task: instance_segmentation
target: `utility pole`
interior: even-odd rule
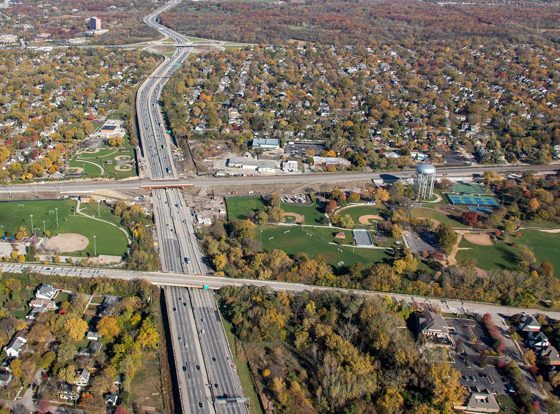
[[[98,218],[100,218],[100,202],[99,200],[97,201],[98,207]]]
[[[93,235],[94,245],[94,254],[95,258],[97,256],[96,247],[96,235]]]
[[[33,214],[30,214],[31,221],[31,225],[32,235],[34,234],[34,227],[33,218]]]
[[[44,220],[42,221],[43,225],[43,235],[46,236],[46,230],[45,225],[46,221]]]
[[[58,208],[55,208],[56,221],[56,225],[58,229],[59,224],[58,219]]]

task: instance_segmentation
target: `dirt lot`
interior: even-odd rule
[[[363,225],[367,225],[372,224],[372,221],[383,220],[383,219],[381,216],[377,215],[364,215],[359,217],[359,223]]]
[[[87,248],[89,241],[86,237],[80,234],[72,233],[63,233],[58,235],[47,240],[44,246],[45,250],[51,253],[65,253],[78,252],[83,250]]]
[[[289,212],[284,212],[282,215],[283,219],[290,218],[292,218],[294,223],[300,224],[304,222],[305,217],[302,215],[297,213]]]
[[[465,235],[464,233],[464,238],[468,241],[474,244],[484,246],[489,246],[493,245],[493,243],[488,234],[484,233],[475,234],[471,233],[466,233]]]

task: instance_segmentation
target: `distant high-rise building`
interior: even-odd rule
[[[91,17],[87,19],[87,29],[90,30],[101,30],[101,19],[97,17]]]

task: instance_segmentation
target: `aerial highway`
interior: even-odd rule
[[[214,342],[202,341],[204,330],[199,332],[188,291],[183,288],[171,288],[165,291],[166,303],[181,410],[185,413],[216,413],[229,412],[243,414],[248,413],[247,407],[234,401],[216,411],[215,389],[220,387],[230,389],[221,382],[233,378],[239,381],[234,368],[224,362],[230,355],[227,345],[216,350]],[[136,98],[136,112],[143,158],[141,164],[150,180],[159,180],[164,183],[168,181],[174,182],[177,178],[177,172],[174,164],[171,138],[167,132],[159,104],[161,92],[168,79],[186,59],[192,50],[190,41],[184,36],[158,23],[159,14],[175,6],[179,0],[174,0],[144,18],[144,23],[157,30],[165,37],[173,40],[176,47],[172,57],[166,59],[139,88]],[[191,212],[178,188],[160,188],[151,190],[151,199],[156,232],[153,238],[158,242],[161,266],[164,271],[179,273],[202,274],[208,273],[194,231]],[[217,362],[222,369],[223,379],[209,374],[214,372],[214,367]],[[240,391],[234,397],[241,397]],[[210,350],[216,351],[209,355]]]
[[[0,263],[0,270],[9,273],[16,273],[31,272],[39,274],[86,278],[105,277],[128,280],[143,279],[159,286],[170,286],[217,289],[227,286],[251,286],[266,287],[272,290],[296,293],[307,291],[329,291],[368,296],[387,296],[410,303],[427,304],[439,307],[445,312],[463,314],[468,313],[512,315],[522,312],[535,313],[542,313],[554,319],[560,319],[560,312],[540,309],[531,309],[452,299],[423,297],[423,296],[354,289],[309,285],[287,282],[221,277],[209,275],[199,275],[175,273],[153,272],[142,272],[129,270],[57,266],[53,266],[38,264]]]
[[[85,193],[103,189],[122,190],[128,190],[147,189],[160,186],[227,187],[269,185],[286,185],[332,183],[338,183],[379,179],[386,174],[401,178],[413,177],[415,169],[395,170],[367,172],[312,173],[302,174],[216,177],[212,176],[203,176],[181,179],[174,178],[166,179],[135,179],[115,181],[105,180],[50,182],[10,185],[0,186],[0,193],[15,195],[19,193],[39,192],[48,193]],[[560,164],[536,165],[501,165],[492,165],[456,166],[451,167],[443,166],[437,167],[437,175],[452,178],[470,177],[474,174],[481,174],[487,171],[495,171],[501,173],[521,173],[525,172],[544,173],[554,173],[560,169]]]

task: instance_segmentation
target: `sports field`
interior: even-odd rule
[[[468,258],[474,259],[478,266],[485,270],[489,270],[498,268],[509,269],[514,269],[517,264],[517,256],[519,249],[514,246],[501,242],[495,243],[491,246],[483,246],[474,244],[462,239],[459,248],[468,248],[468,250],[458,250],[457,259]],[[547,233],[536,230],[522,230],[519,237],[513,240],[518,245],[526,245],[533,251],[537,259],[537,265],[545,261],[549,261],[553,265],[556,276],[560,277],[560,256],[558,252],[560,248],[560,234],[555,234]]]
[[[494,196],[486,195],[467,195],[449,194],[445,194],[451,204],[456,205],[486,206],[487,207],[498,207],[499,205],[498,201]]]
[[[102,148],[98,149],[85,150],[78,153],[69,161],[69,169],[67,173],[69,177],[99,178],[100,177],[118,179],[128,178],[136,175],[136,160],[133,148]]]
[[[122,256],[127,252],[128,242],[125,233],[109,224],[78,215],[74,215],[76,200],[43,200],[39,201],[17,201],[0,203],[0,227],[7,235],[11,236],[15,234],[20,226],[25,226],[30,235],[32,222],[36,234],[43,235],[43,228],[53,235],[64,233],[78,233],[88,238],[89,244],[83,252],[93,256],[94,252],[93,236],[96,236],[97,255],[101,254]],[[106,208],[101,212],[102,219],[108,219],[109,213]],[[118,223],[118,217],[112,216],[111,222]],[[58,214],[58,227],[56,218]],[[93,208],[97,211],[97,205]],[[89,211],[84,211],[89,215]]]
[[[240,220],[252,217],[256,213],[262,210],[266,210],[267,206],[260,196],[235,196],[226,198],[226,203],[228,219],[229,221],[236,220]],[[288,213],[294,213],[303,216],[305,224],[321,224],[324,214],[316,204],[302,204],[282,203],[281,208]]]
[[[419,207],[420,208],[414,208],[411,213],[413,218],[426,218],[431,219],[440,223],[446,223],[453,227],[466,227],[464,224],[455,219],[451,216],[444,213],[436,209]]]
[[[462,194],[479,195],[484,194],[488,194],[488,192],[484,186],[476,183],[469,183],[460,182],[452,184],[451,190],[453,193]]]
[[[384,210],[372,205],[356,205],[342,208],[337,211],[336,214],[346,215],[347,214],[351,216],[353,220],[356,225],[360,224],[363,225],[372,225],[381,220],[380,218],[384,214]]]
[[[336,265],[342,262],[346,266],[350,266],[358,262],[369,264],[380,262],[390,257],[391,252],[383,249],[371,249],[347,247],[334,244],[335,240],[334,234],[339,230],[325,228],[303,227],[265,226],[258,232],[263,248],[268,250],[275,249],[280,249],[291,255],[295,255],[305,253],[312,257],[323,257],[330,265]],[[351,244],[353,240],[352,230],[344,230],[346,237],[342,244]]]

